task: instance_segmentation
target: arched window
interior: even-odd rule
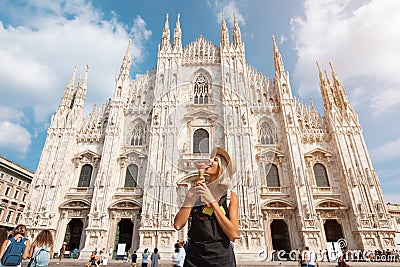
[[[138,171],[138,167],[136,164],[132,164],[127,167],[126,172],[124,187],[129,187],[127,188],[136,187],[137,185]]]
[[[330,187],[329,182],[325,166],[319,163],[316,163],[313,167],[314,174],[316,182],[317,187]]]
[[[144,127],[142,123],[138,123],[134,126],[132,134],[131,145],[136,146],[140,146],[144,144],[144,138],[145,140],[144,131]]]
[[[260,127],[259,132],[260,138],[260,142],[262,145],[266,145],[273,144],[275,143],[274,136],[275,136],[274,131],[270,124],[266,122],[263,122]]]
[[[279,178],[278,169],[276,165],[272,163],[270,163],[265,166],[265,170],[266,176],[267,187],[280,187],[280,183]]]
[[[93,168],[90,164],[85,164],[84,166],[83,164],[81,171],[78,184],[78,187],[89,187],[90,185],[91,178],[92,174]]]
[[[208,103],[209,83],[205,76],[201,75],[199,75],[196,79],[195,83],[194,84],[194,104],[208,104]]]
[[[209,153],[209,134],[206,130],[202,129],[198,129],[194,132],[193,139],[193,153]]]

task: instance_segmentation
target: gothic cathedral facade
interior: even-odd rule
[[[187,226],[179,232],[173,228],[173,220],[196,172],[195,163],[207,160],[214,145],[224,146],[237,163],[237,171],[233,178],[233,189],[239,196],[239,238],[234,242],[237,258],[252,259],[259,250],[297,249],[307,245],[313,248],[326,248],[329,243],[344,238],[351,249],[394,248],[395,230],[382,195],[380,184],[371,162],[358,118],[332,65],[330,76],[318,66],[324,113],[323,117],[316,112],[313,105],[308,106],[293,96],[288,73],[285,69],[281,55],[273,37],[274,76],[270,79],[247,64],[239,26],[235,17],[231,40],[223,15],[221,27],[219,47],[202,36],[183,47],[179,16],[171,40],[167,15],[158,52],[157,67],[132,81],[129,76],[131,61],[129,44],[116,80],[113,94],[109,101],[100,107],[94,106],[90,115],[84,116],[83,110],[87,89],[88,71],[75,82],[76,69],[72,75],[58,108],[52,117],[38,167],[33,179],[24,220],[34,234],[43,229],[53,229],[56,251],[65,242],[69,250],[80,249],[83,258],[96,248],[117,248],[117,244],[125,244],[125,251],[158,247],[161,253],[171,253],[175,240],[187,240]]]

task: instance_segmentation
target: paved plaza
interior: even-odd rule
[[[279,266],[283,267],[288,266],[298,266],[298,262],[263,262],[257,261],[251,262],[247,261],[245,262],[238,262],[237,265],[239,267],[265,266]],[[75,266],[85,266],[86,262],[85,260],[64,259],[61,262],[57,259],[55,259],[50,261],[49,267],[66,266],[70,267]],[[350,266],[357,266],[361,267],[366,266],[388,267],[393,266],[400,266],[400,263],[372,262],[349,262]],[[107,266],[112,266],[127,267],[131,266],[130,263],[126,263],[120,260],[110,260]],[[172,263],[168,260],[161,260],[159,266],[162,267],[170,267]],[[331,263],[323,262],[319,263],[319,267],[337,266],[337,263]],[[29,261],[25,261],[22,265],[22,267],[26,267]],[[141,265],[139,262],[136,267],[140,267]],[[225,267],[224,265],[220,267]]]

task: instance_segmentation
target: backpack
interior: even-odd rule
[[[48,266],[50,259],[50,250],[47,246],[43,245],[43,246],[39,248],[39,250],[35,253],[33,262],[31,266],[40,267],[44,267]]]
[[[15,237],[10,237],[12,238],[9,238],[10,242],[1,260],[2,265],[7,266],[18,266],[22,261],[22,257],[24,253],[26,247],[25,242],[29,239],[23,238],[19,241],[14,238]]]

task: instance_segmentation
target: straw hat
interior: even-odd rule
[[[231,177],[236,171],[236,164],[234,160],[232,159],[227,151],[221,147],[217,146],[212,151],[210,155],[212,159],[213,158],[217,155],[218,155],[224,158],[227,163],[227,168]]]

